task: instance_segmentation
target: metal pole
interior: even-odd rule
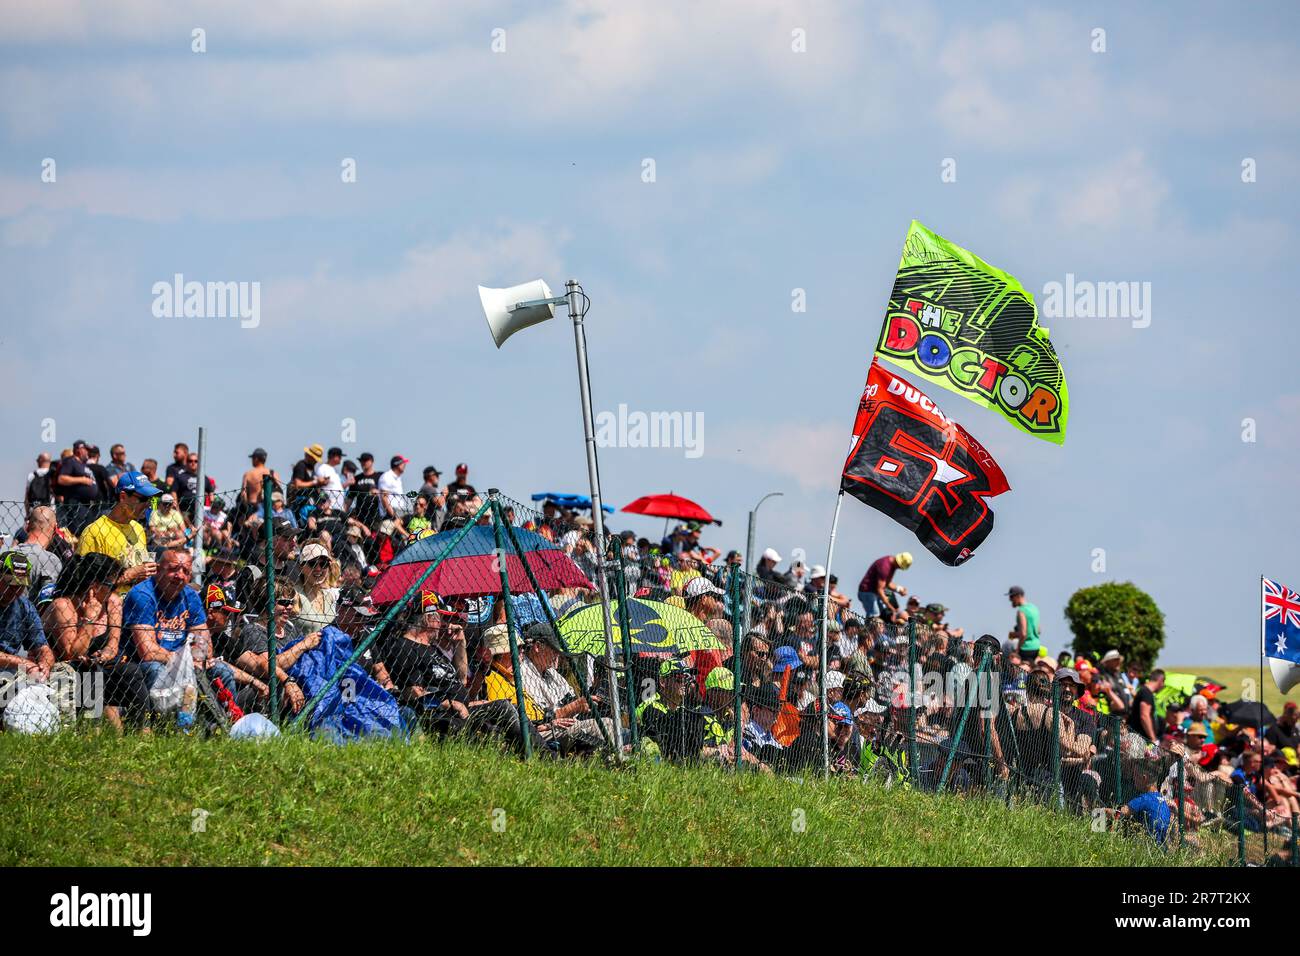
[[[732,567],[728,584],[728,594],[731,605],[733,626],[733,752],[736,772],[740,772],[743,743],[743,727],[741,722],[742,664],[742,645],[741,628],[742,614],[747,617],[747,607],[743,612],[738,600],[744,588],[737,574],[737,569]],[[741,570],[742,575],[749,573]]]
[[[199,427],[197,444],[199,465],[197,476],[198,494],[194,507],[194,526],[192,579],[196,587],[201,585],[205,568],[205,557],[203,547],[204,515],[204,501],[206,489],[205,465],[206,459],[206,435],[204,427]]]
[[[971,709],[963,700],[962,712],[955,732],[949,739],[949,752],[937,787],[936,792],[942,791],[946,785],[953,764],[955,760],[960,743]],[[982,653],[976,676],[976,685],[977,689],[982,683],[983,677],[992,658],[990,651],[986,647]]]
[[[269,702],[273,721],[279,723],[279,690],[277,678],[276,610],[275,599],[274,556],[272,518],[272,479],[268,473],[263,478],[262,498],[263,508],[263,522],[265,537],[267,605],[268,615],[268,676]]]
[[[1177,776],[1178,798],[1177,802],[1179,843],[1180,847],[1185,843],[1185,760],[1179,756],[1177,763]]]
[[[749,513],[747,539],[744,568],[746,575],[744,582],[744,590],[742,606],[745,620],[744,629],[748,631],[748,616],[752,601],[753,583],[754,578],[752,560],[755,542],[757,512],[763,503],[769,498],[784,495],[780,491],[764,495]]]
[[[1246,832],[1245,783],[1236,783],[1235,788],[1235,801],[1237,820],[1238,850],[1238,864],[1244,867],[1246,863]]]
[[[501,599],[504,603],[512,663],[517,711],[523,743],[523,757],[526,762],[532,755],[531,731],[526,709],[522,680],[522,672],[508,578],[508,565],[502,528],[503,522],[499,504],[495,496],[491,496],[490,501],[501,588]]]
[[[1263,749],[1265,728],[1264,723],[1264,704],[1263,700],[1264,684],[1264,662],[1266,650],[1264,619],[1261,611],[1260,630],[1259,687],[1259,719],[1258,736],[1260,768],[1257,778],[1262,783],[1264,754]],[[1267,811],[1266,807],[1261,808],[1262,822],[1263,859],[1267,864],[1268,854],[1268,830]],[[1264,578],[1261,574],[1261,608],[1263,608]]]
[[[918,664],[916,638],[916,623],[914,619],[908,621],[908,697],[906,702],[908,711],[908,757],[910,772],[918,787],[921,785],[919,759],[919,749],[917,745],[916,724],[917,691],[916,684],[916,671]]]
[[[617,576],[616,583],[625,679],[627,687],[629,728],[631,743],[634,752],[640,752],[640,743],[637,710],[637,694],[631,645],[631,625],[629,612],[622,540],[611,538],[611,545],[615,551],[617,559]]]
[[[843,496],[842,489],[837,495],[832,524],[828,544],[826,571],[818,616],[820,636],[820,687],[819,692],[822,723],[821,728],[824,776],[829,777],[829,740],[826,678],[828,663],[828,653],[827,640],[828,628],[827,623],[830,583],[830,574],[837,528]]]
[[[576,280],[571,279],[566,282],[566,294],[570,316],[573,321],[586,453],[592,508],[597,561],[597,582],[601,604],[606,646],[606,659],[610,702],[614,727],[616,759],[622,759],[622,719],[614,663],[612,625],[609,603],[609,591],[604,558],[605,542],[602,504],[594,430],[584,324],[585,308],[580,307],[580,297],[585,301],[586,297]]]
[[[1116,805],[1124,804],[1123,793],[1122,752],[1121,743],[1122,727],[1119,715],[1114,715],[1111,721],[1111,731],[1113,754],[1112,764],[1114,764],[1113,771]]]

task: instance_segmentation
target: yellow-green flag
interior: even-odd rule
[[[1046,329],[1039,326],[1033,298],[1015,277],[989,264],[913,220],[911,224],[875,354],[910,373],[996,411],[1022,431],[1057,444],[1064,443],[1069,401],[1065,376]]]

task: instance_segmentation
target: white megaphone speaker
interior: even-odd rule
[[[1300,666],[1288,660],[1269,657],[1269,663],[1271,672],[1277,686],[1282,693],[1286,694],[1300,682]]]
[[[551,319],[554,315],[553,294],[543,279],[505,288],[478,287],[481,302],[493,339],[498,349],[515,332]],[[530,303],[521,307],[520,303]]]

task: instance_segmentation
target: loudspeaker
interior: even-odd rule
[[[1287,693],[1300,682],[1300,666],[1284,659],[1270,658],[1269,663],[1272,674],[1279,689],[1283,694]]]
[[[539,280],[501,289],[478,286],[481,302],[493,340],[498,349],[513,334],[522,329],[548,320],[554,316],[554,307],[550,304],[537,305],[511,310],[518,302],[552,298],[553,294],[545,281]]]

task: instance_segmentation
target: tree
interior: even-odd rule
[[[1136,662],[1145,670],[1153,665],[1164,643],[1164,616],[1152,598],[1131,582],[1110,582],[1077,590],[1066,605],[1064,613],[1074,637],[1073,649],[1076,654],[1095,660],[1110,649],[1118,649],[1124,656],[1126,662]]]

